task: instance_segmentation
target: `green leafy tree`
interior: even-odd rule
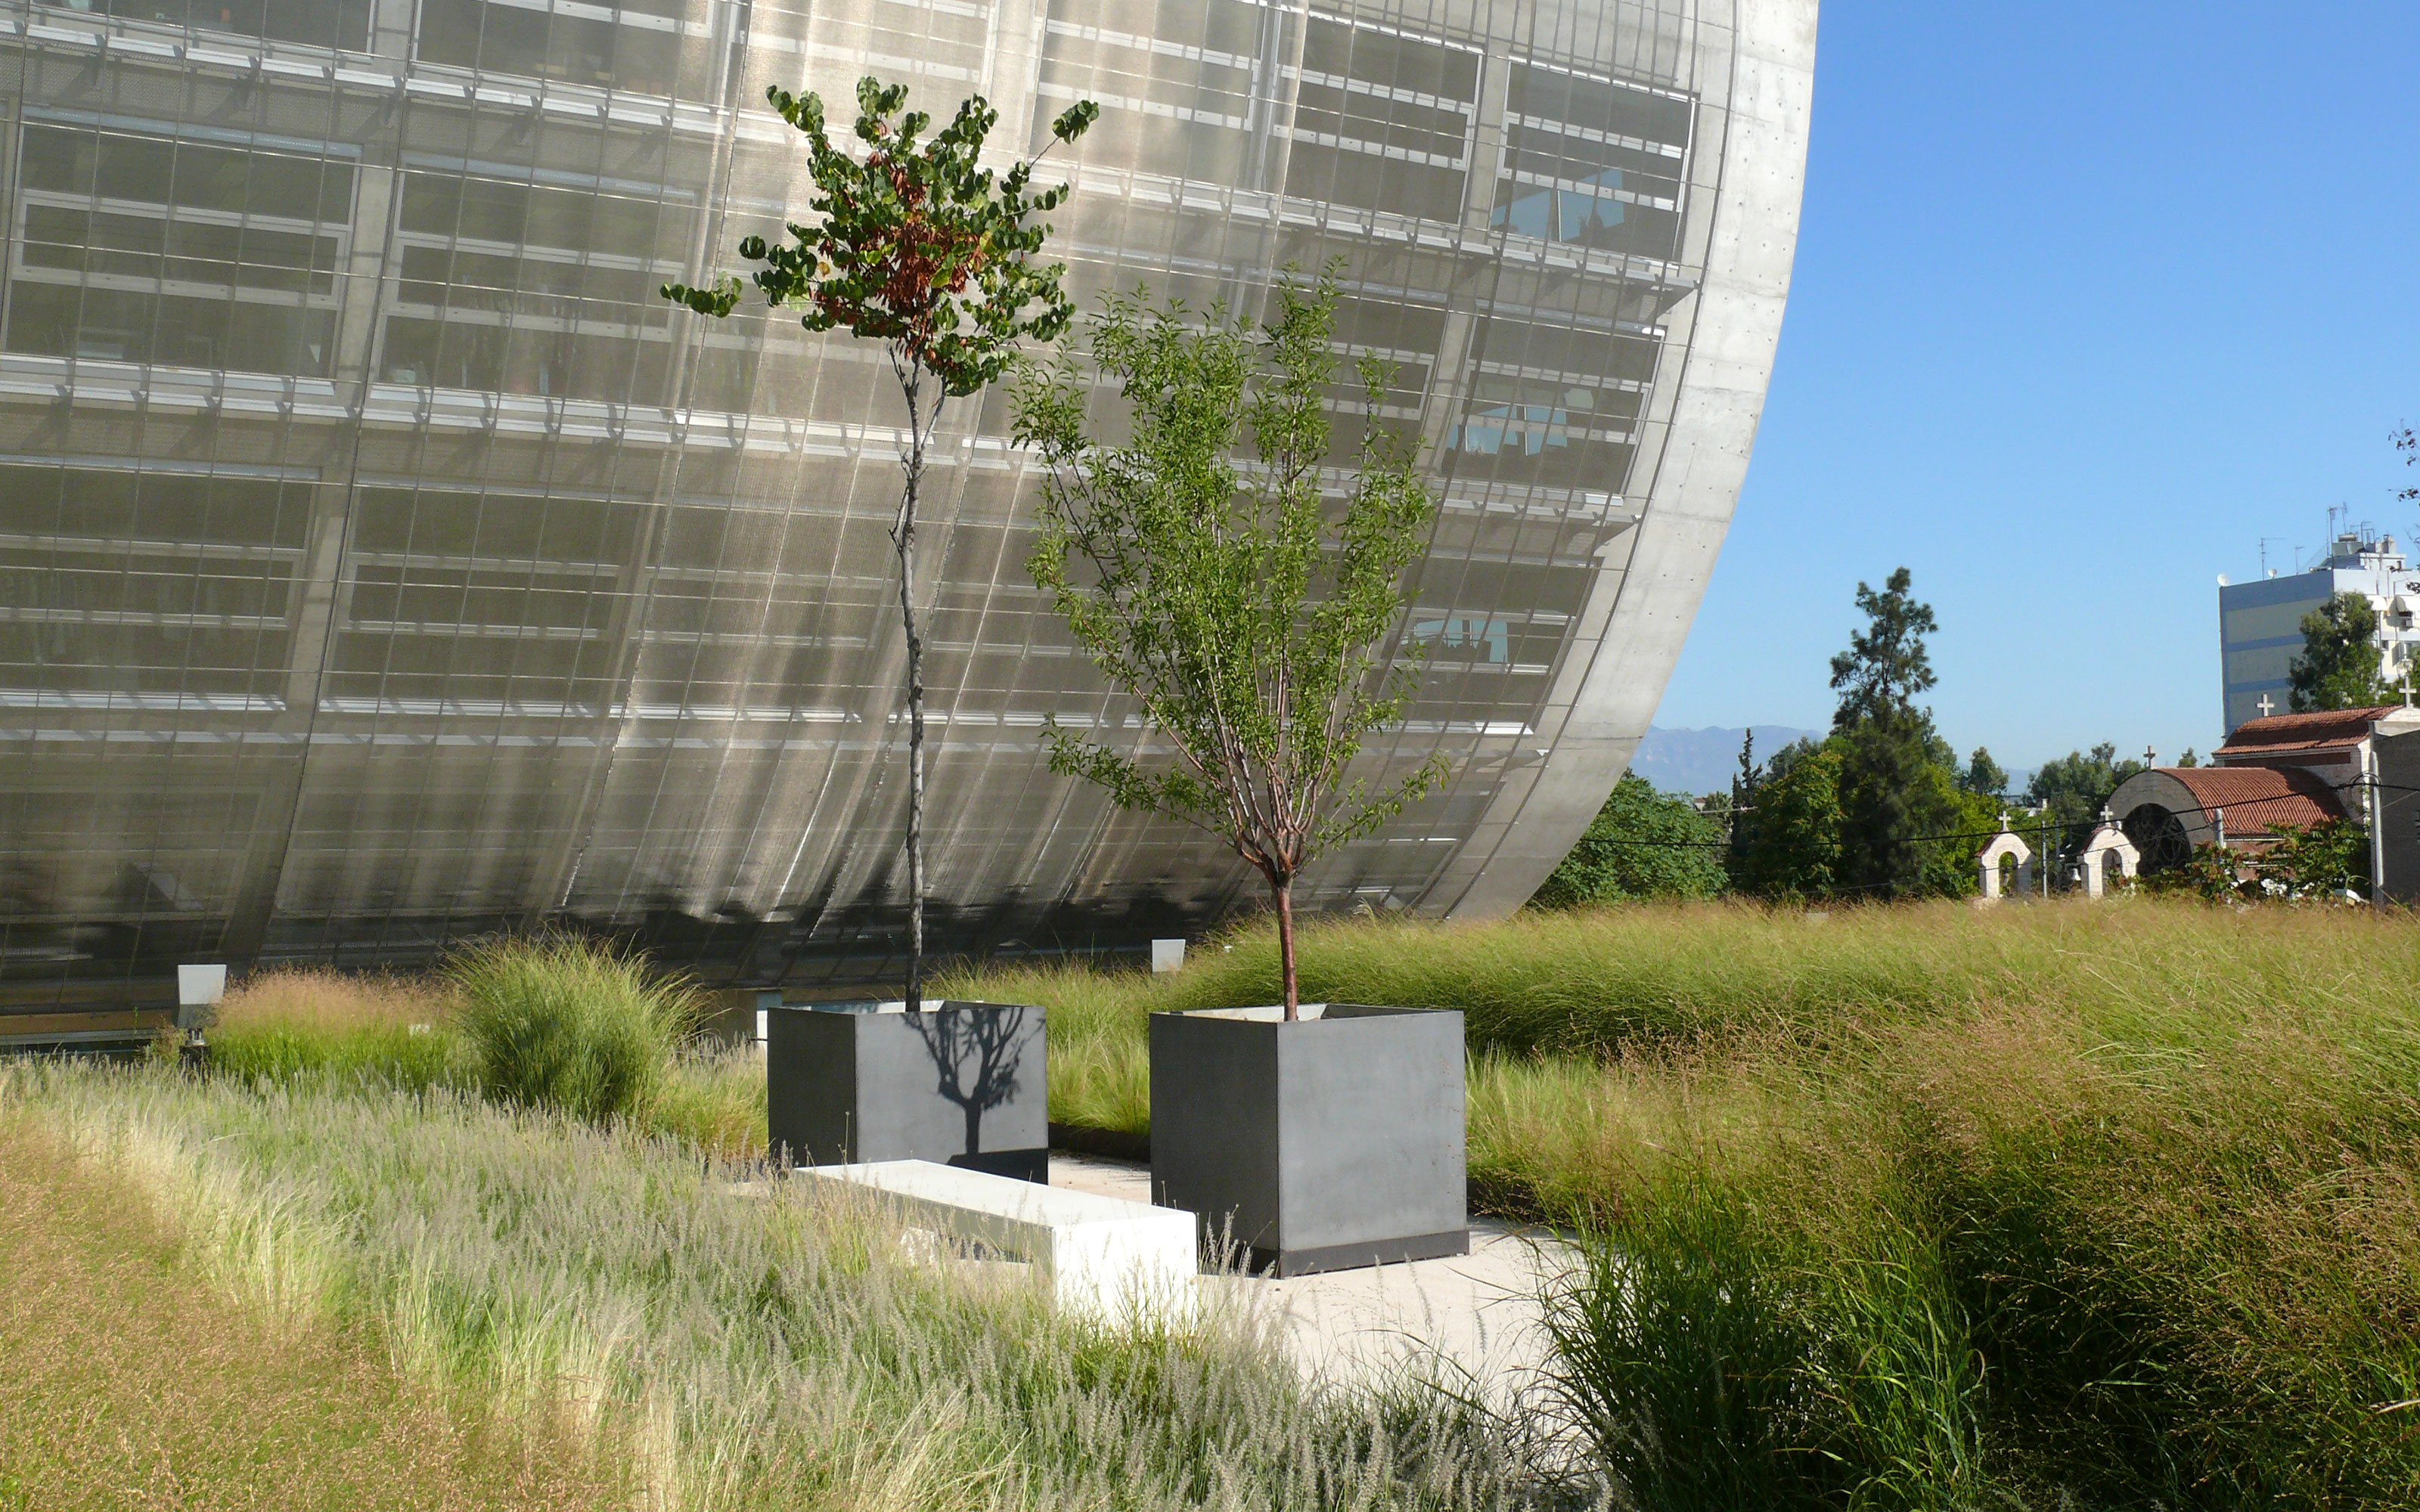
[[[2011,783],[2009,775],[1991,755],[1987,748],[1978,747],[1973,753],[1964,771],[1959,778],[1959,786],[1966,793],[1996,798],[2007,792]]]
[[[1088,325],[1085,354],[1068,351],[1053,368],[1030,367],[1015,390],[1016,440],[1038,450],[1047,471],[1032,576],[1105,678],[1135,700],[1155,741],[1174,748],[1172,764],[1151,764],[1053,724],[1047,730],[1053,769],[1094,781],[1123,809],[1156,812],[1216,834],[1267,882],[1278,919],[1286,1019],[1299,1016],[1292,887],[1304,868],[1328,849],[1372,832],[1442,779],[1442,756],[1391,784],[1348,775],[1367,735],[1398,720],[1412,686],[1407,669],[1388,671],[1378,647],[1403,618],[1402,574],[1420,552],[1435,507],[1402,440],[1373,420],[1366,424],[1340,517],[1331,519],[1322,496],[1332,430],[1323,401],[1336,377],[1332,347],[1338,290],[1332,272],[1309,288],[1284,286],[1272,322],[1237,321],[1219,306],[1199,320],[1179,302],[1147,309],[1143,294],[1112,298]],[[1127,411],[1127,440],[1111,446],[1094,440],[1086,410],[1095,376],[1113,381]],[[1364,359],[1357,371],[1373,414],[1390,376],[1385,364]]]
[[[1925,841],[1921,847],[1924,871],[1919,890],[1929,896],[1962,896],[1977,893],[1980,887],[1979,856],[1984,847],[2000,832],[2009,802],[2001,793],[1971,790],[1954,765],[1941,763],[1927,770],[1922,806],[1939,815],[1940,828],[1930,832],[1939,838]],[[2009,827],[2021,827],[2011,814]]]
[[[2300,713],[2367,707],[2393,702],[2395,697],[2381,677],[2381,656],[2378,617],[2365,594],[2343,593],[2304,616],[2299,625],[2305,645],[2289,669],[2289,708]]]
[[[1661,793],[1637,774],[1624,774],[1587,831],[1531,900],[1539,907],[1568,907],[1586,903],[1649,899],[1704,899],[1720,895],[1728,885],[1721,856],[1725,837],[1721,822],[1699,810],[1688,799]]]
[[[1931,779],[1931,771],[1954,762],[1934,733],[1930,712],[1916,706],[1915,699],[1936,685],[1924,638],[1938,628],[1931,608],[1913,598],[1911,573],[1902,566],[1890,576],[1880,593],[1860,581],[1854,602],[1869,623],[1831,662],[1831,687],[1840,694],[1832,733],[1841,753],[1839,797],[1844,821],[1839,886],[1870,895],[1913,895],[1929,889],[1928,855],[1919,837],[1948,832],[1957,822],[1957,807],[1946,797],[1955,787]]]
[[[867,150],[861,161],[832,145],[821,98],[768,87],[767,100],[808,142],[815,224],[789,224],[789,243],[750,234],[737,246],[741,259],[760,264],[751,280],[773,307],[796,306],[808,332],[844,330],[884,346],[905,401],[908,420],[903,496],[892,531],[898,563],[899,605],[906,644],[909,781],[906,845],[910,898],[907,1003],[920,1011],[925,883],[923,841],[924,787],[923,651],[915,592],[917,505],[929,446],[947,401],[974,395],[1003,376],[1022,340],[1051,341],[1066,331],[1074,313],[1063,288],[1063,266],[1037,259],[1051,227],[1039,219],[1062,203],[1069,187],[1032,191],[1037,156],[997,176],[979,162],[998,115],[980,95],[964,100],[951,122],[928,138],[929,115],[906,111],[907,87],[866,77],[858,85],[855,135]],[[703,316],[728,316],[744,292],[737,276],[705,287],[664,285],[662,296]],[[1084,100],[1053,121],[1053,144],[1078,139],[1098,116],[1098,105]]]
[[[2098,823],[2101,812],[2118,784],[2148,768],[2144,763],[2132,759],[2118,760],[2114,743],[2102,742],[2086,752],[2072,752],[2038,767],[2027,788],[2026,802],[2046,811],[2030,823],[2037,827],[2047,825],[2044,863],[2057,875],[2064,859],[2079,850]],[[2026,839],[2035,841],[2035,833],[2028,829]]]
[[[1838,884],[1845,821],[1840,799],[1841,752],[1832,741],[1821,745],[1802,741],[1781,750],[1745,785],[1745,806],[1733,818],[1734,845],[1729,870],[1733,886],[1743,892],[1772,898],[1819,898],[1830,895]]]

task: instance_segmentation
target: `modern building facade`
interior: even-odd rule
[[[2225,729],[2232,732],[2251,720],[2288,711],[2291,666],[2305,645],[2300,627],[2303,618],[2342,594],[2355,594],[2368,601],[2378,617],[2381,678],[2391,685],[2402,680],[2420,659],[2420,575],[2411,572],[2393,537],[2376,538],[2359,531],[2335,537],[2323,561],[2311,570],[2233,584],[2221,580],[2220,602]]]
[[[0,0],[0,198],[10,220],[0,368],[0,980],[20,1013],[161,995],[175,961],[411,961],[473,932],[551,918],[633,934],[716,982],[764,983],[883,968],[900,905],[900,659],[886,530],[896,499],[899,402],[878,353],[762,314],[712,323],[667,307],[656,286],[730,271],[736,241],[803,203],[803,152],[762,100],[768,83],[848,100],[861,73],[906,80],[936,113],[980,90],[1016,147],[1079,97],[1101,102],[1055,237],[1080,298],[1131,285],[1257,311],[1281,270],[1343,259],[1342,342],[1397,364],[1377,420],[1417,437],[1443,504],[1406,633],[1424,650],[1417,705],[1373,771],[1450,754],[1452,783],[1401,822],[1332,857],[1298,894],[1318,904],[1481,915],[1517,907],[1587,824],[1646,728],[1699,601],[1748,460],[1788,289],[1809,113],[1816,0]],[[1204,920],[1249,894],[1248,878],[1210,841],[1124,814],[1046,769],[1036,733],[1044,716],[1130,729],[1026,579],[1032,481],[993,400],[945,418],[929,512],[934,929],[944,947],[1113,946]]]

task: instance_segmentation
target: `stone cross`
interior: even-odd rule
[[[2264,693],[2263,697],[2257,705],[2263,717],[2267,717],[2273,714],[2274,710],[2273,702],[2270,696]]]

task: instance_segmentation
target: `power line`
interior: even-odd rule
[[[1988,830],[1969,830],[1904,837],[1903,844],[1992,838],[2003,833],[2019,834],[2025,827],[2039,829],[2055,825],[2063,830],[2097,825],[2098,820],[2071,821],[2036,813],[2043,823],[2029,826],[2014,825]],[[1613,837],[1595,837],[1597,842],[1641,848],[1731,849],[1731,841],[1667,841]],[[2164,810],[2167,814],[2223,813],[2228,805],[2219,804]],[[2409,793],[2420,793],[2420,787],[2372,781],[2364,784],[2375,789]],[[2253,798],[2236,804],[2239,809],[2275,799]],[[2102,797],[2094,807],[2104,808],[2114,790]]]

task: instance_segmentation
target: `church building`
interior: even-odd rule
[[[2339,819],[2360,823],[2370,835],[2373,893],[2402,902],[2420,898],[2420,709],[2401,704],[2302,714],[2265,714],[2239,724],[2207,767],[2155,767],[2130,778],[2117,788],[2107,806],[2140,856],[2140,870],[2150,874],[2182,866],[2204,843],[2256,854],[2274,844],[2281,827],[2306,828]]]

